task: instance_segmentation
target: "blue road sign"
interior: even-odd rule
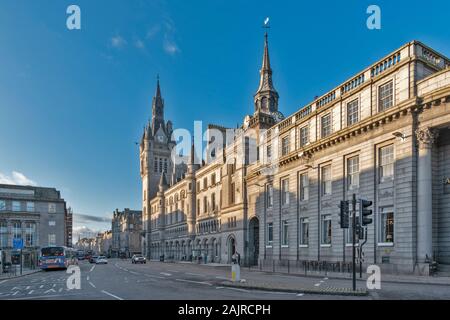
[[[23,243],[23,239],[19,239],[15,238],[14,240],[13,238],[13,248],[16,249],[23,249],[24,244]]]

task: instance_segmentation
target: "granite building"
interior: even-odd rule
[[[147,132],[156,131],[151,125],[146,128],[141,143],[140,155],[143,186],[143,205],[144,251],[150,258],[158,258],[161,254],[176,260],[188,260],[199,257],[208,262],[230,263],[232,254],[238,251],[246,265],[281,263],[288,261],[320,261],[345,262],[351,258],[351,231],[340,228],[338,203],[353,196],[372,201],[373,221],[368,227],[365,248],[365,264],[377,264],[384,270],[391,272],[428,274],[433,260],[443,267],[450,261],[450,60],[417,40],[402,46],[299,109],[296,113],[285,118],[278,110],[279,95],[274,86],[266,33],[259,86],[254,97],[254,113],[245,117],[241,127],[236,130],[234,138],[225,140],[223,148],[214,149],[214,158],[203,163],[196,159],[194,147],[181,179],[167,179],[165,170],[161,171],[157,191],[154,177],[150,185],[148,178],[158,166],[149,153],[152,140]]]
[[[142,221],[142,211],[132,210],[125,208],[123,211],[115,210],[113,214],[111,234],[109,236],[111,243],[110,249],[112,257],[130,257],[134,254],[141,253],[141,243]]]
[[[61,196],[59,191],[53,188],[48,188],[38,187],[0,184],[0,248],[3,252],[3,261],[10,262],[11,256],[18,252],[13,246],[16,239],[23,239],[23,244],[24,264],[27,265],[37,262],[38,249],[45,246],[65,246],[67,242],[68,231],[66,202]]]

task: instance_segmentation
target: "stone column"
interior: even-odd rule
[[[432,249],[432,186],[432,147],[434,142],[438,136],[438,131],[425,127],[416,130],[416,136],[419,144],[418,163],[417,194],[417,253],[418,263],[424,263],[427,257],[431,259],[433,254]]]

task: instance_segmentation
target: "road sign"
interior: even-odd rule
[[[13,248],[16,249],[23,249],[24,246],[23,239],[19,238],[14,238],[13,241]]]

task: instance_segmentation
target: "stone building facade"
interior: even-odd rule
[[[67,212],[66,203],[58,190],[51,188],[0,184],[0,249],[3,255],[2,259],[7,262],[11,262],[11,257],[18,252],[14,248],[14,239],[22,239],[24,247],[23,252],[25,265],[29,265],[37,262],[38,250],[43,247],[48,246],[63,246],[67,245],[68,228],[67,221]]]
[[[111,234],[111,255],[114,257],[130,257],[134,254],[141,253],[141,243],[142,221],[142,211],[138,210],[131,210],[126,207],[123,211],[115,210],[113,214]]]
[[[201,166],[195,158],[193,150],[183,179],[169,183],[164,175],[160,176],[158,190],[154,198],[145,197],[147,171],[151,170],[150,164],[142,161],[147,158],[146,146],[149,142],[145,132],[141,145],[141,173],[143,181],[144,252],[153,259],[163,254],[174,259],[190,259],[199,255],[208,261],[228,263],[237,249],[246,265],[291,261],[318,261],[343,262],[351,260],[351,232],[339,226],[338,202],[356,197],[372,201],[373,223],[368,226],[367,235],[368,240],[364,247],[365,264],[378,264],[384,271],[428,274],[430,262],[435,261],[442,265],[450,262],[450,60],[418,41],[408,43],[363,70],[286,118],[278,110],[279,95],[274,88],[266,35],[259,87],[254,97],[254,113],[245,118],[242,127],[235,131],[235,137],[216,150],[214,159]]]

